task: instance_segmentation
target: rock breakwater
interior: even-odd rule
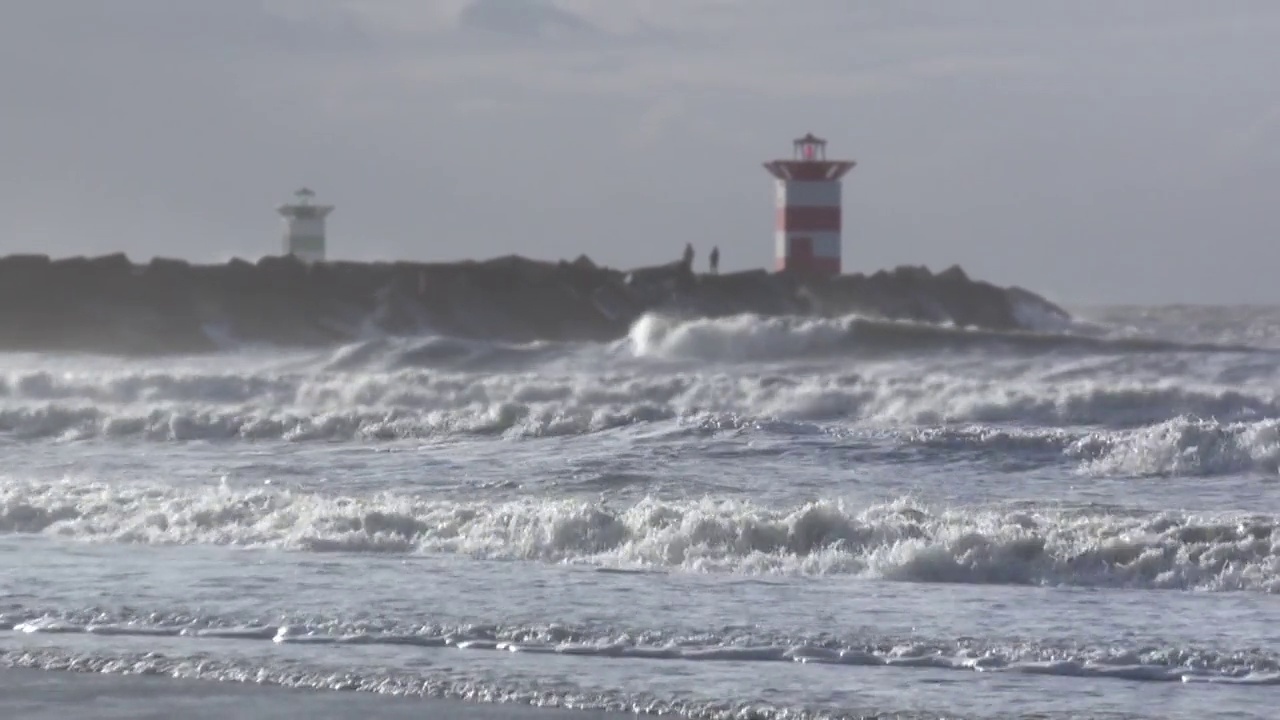
[[[920,266],[830,278],[809,278],[760,270],[719,275],[696,274],[681,262],[626,271],[599,266],[584,256],[573,261],[545,262],[516,256],[452,263],[374,262],[331,262],[306,264],[291,257],[268,256],[254,263],[240,260],[202,266],[168,258],[137,264],[121,253],[102,257],[54,259],[39,254],[0,257],[0,351],[62,351],[136,355],[209,352],[245,343],[291,346],[326,346],[377,335],[437,334],[508,341],[608,341],[626,336],[633,322],[646,313],[660,312],[686,317],[719,317],[743,314],[835,317],[850,314],[1003,330],[1034,329],[1028,326],[1045,318],[1067,320],[1069,314],[1044,298],[1019,288],[1003,288],[969,278],[958,266],[936,274]]]

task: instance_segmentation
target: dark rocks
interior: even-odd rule
[[[228,341],[286,346],[324,346],[379,332],[392,335],[432,332],[465,337],[518,341],[604,341],[623,337],[641,314],[654,311],[690,316],[811,314],[836,317],[850,314],[974,326],[999,330],[1018,329],[1021,317],[1068,317],[1060,308],[1023,289],[1005,289],[971,279],[956,265],[936,275],[921,266],[821,279],[758,270],[720,275],[696,275],[681,261],[624,272],[598,266],[584,254],[571,262],[543,262],[516,256],[446,264],[329,262],[308,265],[292,257],[266,257],[254,263],[239,259],[217,265],[193,265],[181,260],[158,258],[137,266],[122,254],[52,260],[40,254],[0,257],[0,351],[71,351],[122,354],[195,353],[216,350]]]

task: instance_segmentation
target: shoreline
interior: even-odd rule
[[[28,720],[62,720],[66,718],[93,718],[101,720],[221,720],[232,717],[241,720],[347,720],[356,716],[368,720],[445,720],[453,717],[468,720],[607,720],[615,715],[601,711],[546,708],[514,703],[497,703],[388,695],[368,692],[294,688],[249,682],[178,678],[161,675],[137,675],[78,671],[0,667],[0,717]]]

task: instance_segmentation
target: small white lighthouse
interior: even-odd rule
[[[283,255],[293,255],[305,262],[319,262],[325,260],[326,248],[325,221],[327,217],[335,208],[331,205],[318,205],[313,203],[315,192],[305,187],[295,192],[295,202],[279,206],[276,211],[285,219],[285,229],[283,243]]]

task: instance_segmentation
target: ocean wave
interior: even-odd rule
[[[606,406],[568,408],[529,403],[497,401],[435,411],[398,408],[364,408],[347,411],[298,408],[272,409],[230,409],[215,407],[104,408],[91,406],[54,404],[0,410],[0,433],[28,441],[52,439],[67,442],[101,438],[161,442],[278,440],[293,443],[349,441],[376,442],[447,437],[487,437],[542,438],[585,434],[677,417],[672,409],[636,404],[618,408]]]
[[[932,447],[942,449],[967,426],[999,427],[1017,424],[1032,429],[1018,437],[1041,446],[1066,436],[1060,429],[1084,426],[1135,430],[1185,418],[1210,418],[1219,423],[1257,423],[1280,417],[1280,393],[1270,388],[1233,388],[1168,381],[1141,383],[1003,381],[935,374],[912,378],[850,374],[739,377],[713,374],[635,375],[525,375],[449,376],[411,372],[385,375],[268,377],[139,375],[56,378],[40,372],[0,382],[0,434],[27,440],[140,439],[161,442],[267,440],[296,442],[375,441],[456,436],[546,437],[585,434],[651,422],[679,421],[688,426],[723,426],[736,431],[773,427],[781,434],[798,424],[841,433],[884,426],[925,428]],[[1100,435],[1080,445],[1080,454],[1113,442],[1113,435]]]
[[[427,337],[423,338],[378,338],[348,345],[336,350],[325,361],[321,369],[330,372],[355,371],[388,372],[417,369],[460,370],[472,372],[489,372],[527,369],[540,361],[562,357],[572,351],[572,347],[561,343],[535,342],[520,344],[446,337]]]
[[[924,667],[943,670],[1027,673],[1137,681],[1228,682],[1246,685],[1280,685],[1280,655],[1258,648],[1227,650],[1173,645],[1117,643],[1103,645],[1035,639],[940,638],[821,634],[795,636],[714,628],[686,631],[658,628],[602,628],[554,623],[534,624],[474,622],[459,625],[409,624],[372,618],[354,621],[331,617],[278,617],[247,620],[183,613],[116,611],[97,608],[81,612],[20,610],[0,615],[0,630],[22,635],[101,636],[181,640],[190,651],[198,650],[201,640],[272,642],[279,645],[323,645],[398,648],[405,647],[658,661],[761,663],[777,662],[903,669]],[[176,651],[184,646],[170,641],[163,649]],[[24,655],[12,650],[6,659],[11,662]]]
[[[733,414],[704,413],[681,416],[662,408],[574,413],[544,410],[537,412],[509,405],[463,413],[418,414],[387,412],[357,412],[304,415],[205,412],[193,413],[106,414],[93,408],[0,411],[0,431],[27,440],[53,438],[65,442],[97,438],[162,442],[275,440],[292,443],[350,441],[375,442],[452,437],[542,438],[572,436],[668,420],[674,423],[659,432],[666,439],[695,435],[768,436],[772,444],[726,449],[734,457],[759,453],[774,455],[787,451],[788,438],[821,436],[833,449],[857,442],[861,457],[881,456],[895,463],[949,463],[967,461],[986,463],[1003,472],[1075,463],[1080,473],[1097,477],[1224,476],[1242,473],[1280,474],[1280,420],[1228,422],[1184,416],[1147,426],[1116,430],[1088,430],[969,424],[859,430],[836,426],[777,421]],[[607,474],[593,482],[611,484],[625,481],[626,475]]]
[[[1103,476],[1214,476],[1253,472],[1275,475],[1280,471],[1280,420],[1273,419],[1249,422],[1226,422],[1184,416],[1151,426],[1123,432],[1089,433],[1071,442],[1066,449],[1069,455],[1083,459],[1083,472]]]
[[[996,330],[900,320],[883,320],[854,315],[834,318],[738,316],[688,319],[647,312],[631,326],[629,342],[637,356],[743,362],[795,360],[837,355],[917,354],[927,352],[953,352],[986,350],[1022,354],[1054,353],[1063,351],[1108,354],[1194,352],[1199,353],[1249,353],[1275,355],[1272,350],[1244,345],[1223,345],[1179,342],[1149,338],[1101,337],[1066,333],[1019,330]]]
[[[696,572],[764,574],[845,574],[902,581],[1280,592],[1280,520],[1270,516],[1112,513],[1102,509],[1052,510],[985,508],[927,509],[906,500],[856,509],[838,501],[817,501],[778,510],[738,500],[667,501],[649,497],[630,505],[600,501],[531,499],[478,503],[431,500],[404,495],[341,496],[288,490],[238,490],[223,486],[199,488],[65,482],[48,484],[5,482],[0,491],[0,532],[49,534],[87,541],[162,544],[220,544],[279,547],[309,552],[418,552],[458,554],[473,557]]]
[[[931,427],[902,431],[895,436],[905,444],[940,451],[934,460],[945,463],[970,458],[995,460],[1003,470],[1037,467],[1059,463],[1064,458],[1079,461],[1080,473],[1097,477],[1207,477],[1256,473],[1274,476],[1280,472],[1280,420],[1228,422],[1182,415],[1171,420],[1133,429],[1084,431],[1053,428],[1024,428],[977,425]]]
[[[1201,341],[1222,344],[1246,344],[1274,348],[1280,347],[1280,308],[1274,305],[1197,305],[1176,304],[1157,306],[1097,306],[1081,309],[1071,318],[1070,327],[1103,327],[1111,335],[1164,337],[1176,339],[1196,338]],[[1034,322],[1034,309],[1027,321]]]
[[[354,358],[340,353],[291,363],[288,369],[80,367],[62,370],[35,369],[0,372],[0,434],[29,439],[139,438],[159,441],[280,439],[292,441],[380,440],[465,435],[535,437],[596,432],[646,422],[678,420],[697,424],[707,417],[735,417],[735,429],[768,423],[798,423],[846,429],[867,425],[928,426],[980,425],[1055,428],[1086,426],[1131,430],[1186,417],[1236,423],[1280,418],[1280,392],[1270,378],[1242,385],[1167,374],[1158,366],[1146,378],[1083,362],[1033,362],[1005,367],[983,361],[972,367],[867,362],[856,367],[760,368],[745,373],[735,368],[689,367],[656,372],[596,358],[579,359],[584,365],[513,371],[466,372],[431,369],[336,371],[325,368]],[[559,357],[561,351],[530,349]],[[352,347],[356,356],[371,346]],[[412,352],[414,343],[396,343]]]
[[[456,700],[489,704],[512,704],[646,716],[682,717],[691,720],[855,720],[890,717],[917,720],[939,720],[956,717],[956,713],[921,710],[915,702],[910,709],[869,705],[864,700],[848,708],[810,701],[791,704],[762,700],[709,698],[702,692],[667,696],[654,691],[579,689],[561,681],[552,686],[516,678],[497,680],[438,669],[416,668],[395,672],[383,667],[351,667],[313,661],[272,662],[265,659],[223,659],[174,653],[77,651],[54,647],[0,650],[0,667],[100,674],[158,676],[263,685],[297,689],[383,694],[393,696]],[[1251,675],[1243,677],[1221,677],[1192,670],[1177,672],[1162,667],[1082,665],[1068,660],[1007,667],[1000,671],[1064,677],[1109,678],[1127,681],[1202,682],[1250,686],[1272,686],[1280,682],[1280,675]],[[825,653],[800,651],[785,661],[804,664],[862,666],[871,665],[857,654],[832,658]],[[942,660],[905,657],[886,666],[940,668]],[[460,649],[464,651],[493,650],[521,655],[530,653],[514,646],[491,647],[479,644]],[[1053,720],[1077,717],[1075,713],[1035,713],[1035,717]],[[976,662],[964,670],[993,672]],[[745,648],[725,656],[750,656]]]

